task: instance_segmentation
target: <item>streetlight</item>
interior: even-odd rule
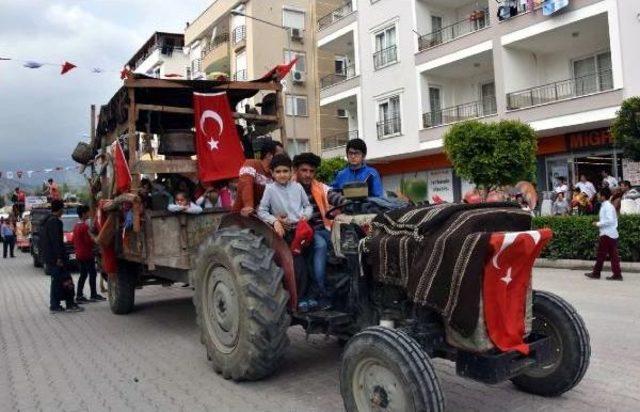
[[[285,36],[287,41],[287,50],[289,54],[292,52],[290,43],[289,30],[288,28],[278,24],[253,16],[247,14],[238,10],[231,10],[230,13],[232,15],[245,17],[282,30],[285,32]],[[292,129],[294,140],[296,137],[296,118],[295,114],[292,118]],[[286,112],[286,95],[284,95],[285,99],[284,106]],[[282,144],[286,146],[286,142],[283,141]]]

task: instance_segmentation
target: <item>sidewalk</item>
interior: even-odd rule
[[[538,258],[533,266],[540,268],[549,268],[573,270],[581,270],[590,271],[593,267],[595,261],[564,259],[556,259]],[[621,267],[623,274],[630,273],[640,273],[640,262],[621,262]],[[606,261],[604,267],[603,271],[611,271],[610,262]]]

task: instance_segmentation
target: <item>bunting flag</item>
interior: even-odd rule
[[[28,61],[23,64],[23,67],[32,69],[36,69],[42,67],[44,64],[33,61]]]
[[[62,66],[61,73],[59,74],[63,75],[68,72],[72,70],[77,67],[76,65],[67,61],[66,60]]]
[[[7,179],[13,180],[14,178],[21,179],[25,176],[25,172],[27,178],[31,179],[34,173],[39,173],[48,174],[54,172],[59,172],[75,170],[80,171],[82,166],[78,165],[72,166],[60,166],[53,168],[49,168],[38,170],[18,170],[14,171],[12,170],[0,171],[0,177],[4,176]]]

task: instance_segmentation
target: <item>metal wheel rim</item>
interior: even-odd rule
[[[412,397],[403,383],[401,379],[394,371],[378,360],[373,358],[367,358],[360,361],[355,368],[352,380],[352,389],[356,405],[358,411],[386,411],[401,412],[413,410]]]
[[[240,318],[238,296],[232,275],[226,267],[218,266],[209,269],[209,272],[204,290],[203,309],[205,321],[208,333],[217,349],[225,353],[230,353],[237,346]]]
[[[542,335],[548,336],[551,340],[551,355],[548,361],[543,364],[537,365],[526,372],[526,375],[531,377],[538,378],[546,377],[554,372],[560,365],[563,355],[563,348],[561,336],[556,326],[543,316],[537,314],[533,320],[532,331]]]

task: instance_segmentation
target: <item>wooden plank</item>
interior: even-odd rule
[[[171,160],[136,161],[131,168],[132,173],[144,174],[167,173],[197,173],[197,164],[196,160],[188,159],[173,159]]]
[[[190,88],[189,86],[177,83],[159,79],[126,79],[124,83],[126,87],[131,89],[138,88],[169,88],[186,89]]]
[[[194,110],[190,108],[145,104],[140,104],[136,106],[138,111],[142,110],[151,111],[174,113],[187,114],[193,114]],[[278,122],[278,117],[274,115],[263,115],[247,113],[233,112],[232,114],[234,119],[240,119],[260,121]]]
[[[213,90],[221,91],[226,90],[272,90],[274,91],[281,90],[282,87],[280,83],[268,81],[270,82],[233,82],[212,86]],[[125,86],[129,88],[165,88],[188,89],[193,88],[189,85],[160,79],[127,79],[125,82]]]
[[[128,164],[134,164],[138,161],[137,148],[136,123],[137,119],[137,115],[135,97],[135,91],[132,89],[128,89],[129,102],[128,115],[128,141],[129,157]],[[135,190],[139,187],[141,179],[139,173],[132,172],[132,179],[131,188]]]
[[[261,121],[278,122],[278,117],[274,115],[260,115],[248,113],[244,113],[234,112],[232,116],[236,119],[243,119],[248,120]]]
[[[285,121],[283,101],[283,93],[279,89],[276,93],[276,115],[278,126],[280,130],[280,138],[283,145],[287,145],[287,136],[285,128]]]

